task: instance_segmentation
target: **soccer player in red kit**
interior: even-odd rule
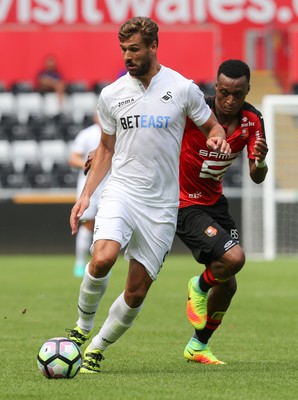
[[[191,120],[187,121],[183,139],[180,160],[180,204],[177,227],[177,235],[191,251],[197,262],[206,265],[202,275],[193,277],[188,283],[187,317],[196,331],[184,350],[184,356],[187,360],[209,364],[223,364],[211,351],[208,342],[211,336],[221,323],[235,293],[237,285],[235,276],[245,264],[245,254],[239,243],[238,232],[234,221],[229,213],[227,200],[222,191],[222,177],[232,163],[246,146],[251,180],[258,184],[264,181],[268,170],[265,159],[268,149],[266,142],[262,115],[254,106],[244,101],[250,89],[250,70],[247,64],[239,60],[227,60],[220,65],[215,86],[216,92],[215,97],[208,98],[207,102],[226,132],[228,142],[231,148],[231,154],[220,154],[207,148],[205,136],[199,132],[197,127]],[[194,134],[193,130],[200,134]]]

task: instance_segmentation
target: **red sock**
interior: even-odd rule
[[[215,331],[218,328],[222,321],[223,315],[224,317],[224,312],[219,314],[221,314],[219,319],[215,319],[208,316],[207,317],[207,322],[205,328],[201,330],[196,330],[196,332],[195,337],[202,343],[206,344],[209,342],[208,341]]]
[[[218,282],[214,277],[212,273],[209,268],[206,268],[202,275],[200,277],[199,282],[199,286],[202,291],[207,292],[212,287],[218,284]]]

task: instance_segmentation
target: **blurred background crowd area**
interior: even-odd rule
[[[100,92],[104,86],[124,73],[122,60],[117,34],[120,25],[133,15],[147,15],[156,20],[160,28],[160,42],[158,56],[160,63],[175,69],[196,82],[207,96],[214,94],[217,67],[224,60],[230,58],[240,58],[248,63],[252,72],[251,91],[247,99],[257,107],[261,106],[263,96],[267,94],[298,94],[298,15],[297,2],[288,0],[264,1],[217,1],[175,0],[170,7],[160,0],[145,2],[141,0],[117,2],[113,1],[92,2],[57,0],[48,1],[46,5],[37,0],[27,2],[11,1],[0,7],[0,51],[3,57],[0,67],[0,191],[3,197],[8,189],[29,189],[76,188],[77,171],[69,167],[67,162],[72,142],[80,130],[92,124],[92,118]],[[225,179],[227,185],[233,187],[241,186],[240,164],[234,163]]]

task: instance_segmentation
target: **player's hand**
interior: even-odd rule
[[[95,150],[93,150],[89,152],[86,162],[85,161],[84,175],[88,175],[87,174],[91,167],[92,162],[95,152]]]
[[[257,161],[260,162],[264,161],[265,158],[268,152],[268,147],[266,142],[264,138],[257,138],[255,144],[253,153],[252,153]]]
[[[82,216],[84,212],[89,206],[90,201],[87,197],[83,197],[78,200],[73,207],[71,212],[70,219],[70,223],[71,231],[72,235],[76,234],[78,230],[80,217]]]
[[[229,154],[231,153],[231,149],[229,143],[224,139],[220,137],[211,137],[207,139],[206,144],[208,148],[218,153]]]

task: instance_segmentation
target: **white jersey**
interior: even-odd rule
[[[74,141],[71,148],[72,151],[81,155],[87,160],[88,155],[90,151],[96,149],[100,143],[101,137],[101,130],[99,124],[94,124],[79,132]],[[86,217],[85,212],[81,219],[93,219],[96,214],[100,196],[101,196],[102,190],[108,175],[105,178],[91,196],[89,209],[88,213],[86,209],[86,211],[88,218]],[[84,174],[84,172],[81,168],[78,175],[77,188],[76,193],[78,198],[81,194],[87,178]]]
[[[118,191],[124,191],[133,197],[135,201],[157,207],[172,207],[178,205],[179,197],[179,161],[180,149],[187,115],[199,126],[206,122],[211,115],[211,111],[204,99],[203,93],[193,81],[187,79],[178,73],[166,67],[162,66],[159,72],[152,79],[149,86],[146,90],[138,79],[132,78],[129,73],[104,88],[100,94],[98,106],[100,123],[104,132],[111,135],[116,134],[115,151],[112,162],[112,172],[105,187]]]

